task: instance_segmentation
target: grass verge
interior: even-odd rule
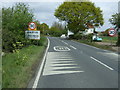
[[[26,88],[28,83],[29,83],[29,81],[32,77],[35,72],[35,70],[38,65],[38,64],[42,59],[45,49],[47,45],[47,40],[44,36],[43,40],[44,40],[43,42],[45,43],[41,46],[37,46],[33,45],[28,47],[22,48],[24,49],[19,50],[19,53],[15,52],[16,53],[9,53],[4,56],[3,55],[2,62],[2,66],[3,66],[2,70],[3,72],[2,77],[3,79],[2,84],[2,88]]]
[[[110,42],[115,43],[116,43],[118,38],[119,37],[115,37],[105,36],[101,36],[103,40],[101,41],[103,42],[107,42],[112,43]]]

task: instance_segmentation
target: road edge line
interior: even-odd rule
[[[43,69],[46,56],[50,45],[50,41],[47,37],[48,43],[47,48],[45,52],[44,56],[42,60],[42,62],[40,66],[40,68],[38,72],[35,80],[33,84],[32,88],[37,88],[38,82],[41,75]]]

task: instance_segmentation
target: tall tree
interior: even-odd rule
[[[102,26],[104,24],[102,12],[99,7],[97,7],[94,5],[95,4],[89,1],[87,2],[79,2],[78,3],[79,0],[77,0],[77,2],[73,2],[69,2],[69,1],[63,3],[56,9],[54,14],[59,20],[66,21],[68,25],[67,26],[69,30],[75,33],[79,32],[79,30],[85,30],[86,27],[87,29],[87,25],[88,23],[93,25],[97,27]],[[81,0],[80,1],[82,1],[84,0]]]
[[[120,13],[117,13],[113,15],[112,16],[109,20],[111,23],[111,24],[115,25],[115,27],[117,30],[120,29]]]
[[[117,13],[113,15],[112,16],[109,20],[111,23],[112,24],[113,24],[118,32],[118,38],[117,45],[120,46],[120,30],[119,32],[120,28],[120,13]]]

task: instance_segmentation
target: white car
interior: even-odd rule
[[[66,38],[66,36],[67,35],[63,34],[59,37],[64,38]]]

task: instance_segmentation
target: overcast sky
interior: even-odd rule
[[[36,19],[40,21],[40,23],[47,23],[50,27],[54,21],[58,21],[54,16],[55,9],[61,4],[63,4],[61,3],[65,0],[57,1],[53,0],[49,0],[45,1],[46,0],[42,1],[34,0],[34,3],[32,0],[29,2],[24,2],[27,3],[30,7],[30,9],[32,9],[34,13]],[[100,28],[96,30],[98,30],[102,31],[107,30],[105,29],[112,27],[110,28],[114,27],[110,24],[109,19],[110,18],[112,17],[110,16],[118,12],[118,1],[120,0],[113,0],[115,1],[109,0],[104,1],[106,0],[97,0],[97,2],[94,0],[90,0],[95,3],[96,7],[100,7],[101,9],[102,11],[103,9],[103,15],[105,24]],[[12,1],[8,0],[4,1],[6,2],[2,2],[2,7],[10,7],[15,4],[16,0],[10,0]],[[20,1],[22,0],[17,0],[17,2]]]

